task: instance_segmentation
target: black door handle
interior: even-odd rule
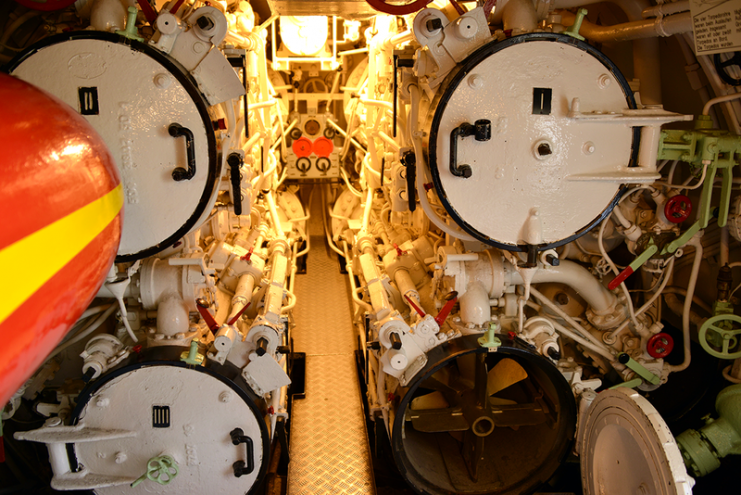
[[[242,475],[251,474],[254,470],[254,453],[253,442],[251,438],[245,435],[241,428],[236,428],[229,433],[233,444],[238,445],[241,443],[245,443],[246,449],[246,461],[237,461],[233,463],[234,477],[241,477]]]
[[[190,180],[196,175],[196,164],[194,142],[194,136],[191,130],[176,123],[172,123],[168,128],[169,134],[173,137],[185,137],[186,141],[186,146],[188,169],[181,167],[177,167],[172,173],[172,178],[176,181]]]
[[[457,160],[457,147],[458,137],[464,138],[473,135],[476,141],[487,141],[491,139],[491,123],[489,120],[481,119],[472,124],[468,123],[464,123],[451,131],[450,138],[450,171],[454,176],[459,177],[468,178],[472,176],[472,169],[470,165],[464,164],[458,165]]]

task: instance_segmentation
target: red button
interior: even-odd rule
[[[333,142],[329,139],[325,137],[319,137],[314,141],[313,148],[315,154],[319,157],[328,157],[333,151],[334,147]]]
[[[300,158],[303,157],[308,157],[312,152],[312,142],[308,138],[302,137],[293,142],[292,148],[295,155]]]

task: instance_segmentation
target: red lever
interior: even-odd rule
[[[420,316],[424,318],[426,314],[425,313],[421,308],[416,305],[410,297],[405,294],[404,297]]]
[[[451,312],[454,305],[457,301],[457,291],[452,291],[445,297],[449,299],[448,300],[435,318],[434,318],[439,327],[441,327]]]
[[[251,302],[248,302],[234,317],[227,322],[228,325],[233,325],[240,317],[249,306],[250,306]]]
[[[138,0],[138,3],[141,9],[150,25],[154,26],[154,24],[158,15],[155,9],[151,5],[148,0]]]
[[[204,298],[198,298],[196,302],[197,309],[201,316],[207,324],[207,325],[211,331],[216,332],[219,328],[219,326],[211,314],[208,309],[209,305]]]
[[[173,14],[177,13],[177,12],[184,2],[184,0],[178,0],[173,6],[170,10],[170,13]]]
[[[397,253],[397,256],[400,257],[407,252],[403,250],[397,245],[399,244],[394,243],[393,246],[395,249]]]
[[[608,289],[611,291],[618,287],[622,283],[635,271],[629,265],[613,279],[608,285]]]
[[[241,260],[249,262],[253,253],[254,247],[254,246],[249,249],[248,253],[241,257]]]

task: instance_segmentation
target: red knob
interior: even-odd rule
[[[692,204],[688,197],[684,195],[675,195],[668,200],[665,205],[664,212],[667,220],[673,223],[680,223],[686,220],[690,215],[692,211]]]
[[[661,332],[655,335],[650,338],[647,343],[647,351],[650,356],[657,359],[664,358],[670,354],[674,346],[673,338],[669,334]]]

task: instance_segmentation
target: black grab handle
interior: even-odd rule
[[[191,180],[195,176],[196,172],[196,163],[194,141],[194,136],[191,130],[176,123],[172,123],[168,128],[168,131],[171,136],[176,138],[185,136],[186,141],[186,145],[188,168],[178,167],[172,172],[172,176],[175,181]]]
[[[467,164],[458,165],[457,160],[457,148],[458,136],[463,138],[474,135],[476,140],[481,142],[491,140],[491,121],[483,119],[475,121],[475,124],[464,123],[451,131],[450,138],[450,171],[454,176],[459,177],[468,178],[472,176],[472,168]]]
[[[241,175],[240,169],[243,162],[242,157],[237,153],[231,153],[227,158],[227,162],[230,168],[230,178],[233,198],[232,198],[235,215],[242,215]]]
[[[229,433],[233,444],[238,445],[241,443],[245,443],[246,447],[246,457],[247,461],[237,461],[233,463],[234,476],[239,477],[254,472],[254,455],[253,442],[251,438],[246,436],[241,428],[236,428]]]

